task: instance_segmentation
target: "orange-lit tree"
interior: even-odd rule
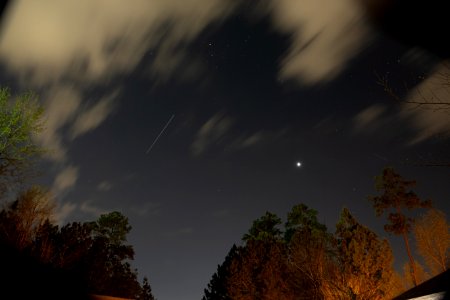
[[[317,211],[309,208],[305,204],[300,204],[293,207],[288,214],[285,226],[285,240],[287,244],[288,252],[289,283],[296,294],[309,299],[324,299],[332,293],[330,283],[333,274],[334,264],[332,257],[332,238],[325,225],[320,223],[317,219]]]
[[[282,232],[279,227],[282,223],[280,218],[272,213],[266,211],[266,214],[254,221],[248,233],[244,235],[245,246],[239,248],[239,255],[233,258],[230,265],[228,277],[226,282],[228,295],[232,299],[294,299],[288,281],[288,271],[286,261],[286,250]]]
[[[353,217],[348,209],[344,208],[341,214],[340,220],[336,226],[337,257],[339,264],[340,274],[343,280],[339,281],[344,284],[341,288],[350,299],[390,299],[399,291],[395,290],[395,279],[393,265],[393,258],[392,251],[388,242],[386,239],[380,239],[373,231],[362,225]]]
[[[413,232],[415,239],[418,252],[423,258],[429,270],[433,276],[445,271],[450,268],[450,233],[449,229],[450,227],[443,212],[435,209],[431,209],[422,216],[416,220]]]
[[[385,231],[393,234],[402,236],[404,241],[410,265],[412,278],[414,286],[418,284],[417,274],[415,263],[409,243],[408,235],[411,232],[414,219],[406,215],[404,210],[410,210],[418,208],[426,208],[431,207],[431,201],[423,201],[410,189],[416,186],[416,182],[412,180],[405,180],[392,168],[385,168],[380,176],[376,176],[376,190],[382,194],[378,196],[369,196],[369,200],[373,203],[377,216],[382,216],[386,211],[388,214],[388,223],[384,227]]]

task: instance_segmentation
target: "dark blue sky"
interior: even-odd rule
[[[425,162],[449,160],[448,113],[403,105],[388,96],[377,82],[377,75],[385,76],[403,99],[416,99],[419,90],[426,96],[438,72],[449,72],[442,65],[442,56],[431,49],[407,44],[370,26],[361,9],[333,4],[320,8],[311,1],[270,1],[236,7],[225,1],[188,0],[183,6],[176,1],[137,1],[134,8],[114,1],[108,7],[92,1],[62,5],[49,0],[40,5],[15,1],[7,14],[0,37],[1,83],[19,91],[32,89],[39,93],[48,113],[47,130],[38,141],[53,150],[42,164],[45,174],[41,181],[52,187],[60,205],[58,217],[60,222],[92,220],[104,212],[118,210],[128,216],[133,229],[128,239],[136,251],[134,265],[142,276],[148,276],[157,299],[200,299],[204,288],[234,242],[238,243],[254,219],[271,210],[284,219],[291,207],[301,202],[319,211],[319,218],[332,231],[344,205],[364,224],[383,236],[383,219],[377,219],[366,197],[375,194],[374,179],[386,165],[395,167],[405,178],[418,180],[417,193],[424,198],[431,198],[437,208],[450,213],[448,184],[450,177],[449,168],[419,166]],[[407,261],[400,239],[389,237],[395,253],[397,267]],[[146,152],[172,116],[172,120],[151,149]],[[448,102],[449,90],[442,90],[440,95]],[[302,162],[302,168],[295,167],[297,160]]]

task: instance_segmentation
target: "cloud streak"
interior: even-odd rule
[[[71,188],[75,185],[78,178],[78,168],[73,166],[68,166],[58,173],[54,181],[52,191],[53,191],[55,195],[59,195]]]
[[[268,11],[273,21],[274,26],[278,31],[291,35],[291,45],[286,56],[282,59],[280,67],[280,78],[285,79],[293,79],[302,84],[311,85],[328,81],[335,78],[345,67],[349,60],[359,53],[370,35],[370,29],[364,17],[364,9],[357,1],[351,0],[336,1],[332,0],[271,0]]]
[[[233,121],[231,118],[226,116],[222,113],[218,113],[213,116],[206,122],[202,125],[198,132],[194,141],[191,146],[192,153],[195,155],[199,155],[203,154],[206,150],[221,139],[231,128]]]
[[[410,146],[427,140],[433,137],[439,136],[447,139],[450,135],[450,120],[449,116],[450,104],[450,64],[441,63],[431,75],[418,86],[411,91],[407,97],[405,102],[402,106],[400,116],[408,120],[412,128],[416,133],[414,137],[410,142]]]
[[[363,132],[372,131],[380,127],[383,122],[382,114],[386,111],[385,107],[379,104],[375,104],[366,108],[358,113],[353,119],[354,123],[354,128],[356,132]]]
[[[4,31],[0,40],[0,56],[11,69],[36,83],[45,83],[57,81],[65,75],[77,80],[87,80],[92,81],[105,80],[117,74],[131,72],[149,49],[156,49],[156,54],[153,70],[163,76],[174,69],[179,61],[185,46],[201,32],[209,23],[219,21],[229,14],[235,6],[232,1],[210,0],[186,0],[181,3],[177,0],[136,0],[130,3],[119,0],[85,0],[62,2],[55,0],[44,0],[37,2],[21,0],[14,2],[4,23]]]

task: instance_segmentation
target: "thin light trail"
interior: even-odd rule
[[[148,149],[147,148],[146,154],[148,154],[156,143],[165,130],[171,122],[173,119],[175,115],[172,115],[168,121],[162,129],[158,135]]]

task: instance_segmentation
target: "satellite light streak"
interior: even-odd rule
[[[175,115],[173,114],[165,125],[160,132],[148,149],[147,148],[146,154],[148,154],[156,143],[160,137],[164,132],[165,130],[169,125],[173,119]]]

